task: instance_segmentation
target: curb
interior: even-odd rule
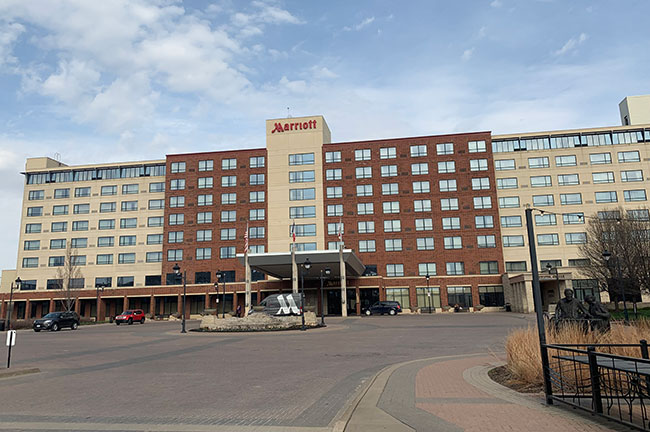
[[[40,373],[40,369],[38,368],[28,368],[26,369],[20,369],[8,370],[1,372],[0,373],[0,379],[15,377],[29,374]]]

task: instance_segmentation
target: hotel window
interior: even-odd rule
[[[581,193],[574,193],[570,194],[560,194],[560,197],[561,205],[575,205],[582,204],[582,198]]]
[[[502,228],[521,227],[522,227],[522,221],[521,216],[501,216],[500,220]]]
[[[442,218],[442,224],[443,230],[451,230],[460,229],[460,217],[444,217],[446,218]]]
[[[502,238],[502,243],[503,247],[517,247],[524,246],[524,239],[523,235],[504,235]]]
[[[133,211],[137,211],[138,209],[138,201],[122,201],[121,204],[121,211],[124,212]]]
[[[434,238],[432,237],[426,237],[424,238],[416,238],[416,246],[417,250],[434,250]]]
[[[355,150],[355,161],[363,161],[370,160],[371,158],[371,150],[369,149],[357,149],[359,150]]]
[[[559,245],[559,238],[558,234],[553,233],[551,234],[538,234],[537,237],[537,242],[539,246]]]
[[[221,179],[221,186],[224,187],[236,187],[237,185],[237,177],[235,176],[222,176]]]
[[[612,203],[617,202],[617,195],[616,191],[605,191],[603,192],[597,192],[595,193],[595,197],[596,203]]]
[[[470,160],[470,171],[487,171],[488,169],[488,163],[487,159],[478,159],[476,160]]]
[[[342,176],[342,170],[340,169],[329,169],[327,170],[326,171],[326,180],[341,180]]]
[[[498,261],[481,261],[479,265],[480,274],[499,274],[498,265]],[[479,291],[483,289],[492,288],[494,287],[479,287]],[[480,303],[485,306],[485,303]],[[503,305],[503,302],[500,303]]]
[[[40,223],[38,224],[26,224],[25,231],[25,233],[40,233],[42,228]]]
[[[479,235],[481,236],[477,236],[477,244],[478,248],[496,248],[496,239],[495,235]]]
[[[125,287],[134,286],[134,277],[132,276],[118,276],[117,279],[117,286],[120,287]]]
[[[91,193],[91,188],[89,187],[77,187],[79,188],[75,188],[75,197],[90,197]]]
[[[446,265],[446,271],[447,275],[463,275],[465,274],[464,267],[464,262],[447,262]]]
[[[184,232],[182,231],[173,231],[168,233],[168,243],[172,244],[175,243],[182,243],[184,239]]]
[[[374,214],[374,204],[372,203],[358,203],[357,206],[357,214],[360,215],[367,215]]]
[[[32,190],[34,191],[29,191],[28,198],[28,200],[43,200],[44,198],[44,191],[42,190]]]
[[[642,221],[646,221],[650,220],[650,214],[649,210],[645,209],[637,209],[633,210],[627,210],[628,217],[632,219]]]
[[[432,201],[428,199],[426,200],[415,200],[414,203],[414,211],[417,212],[428,212],[432,211],[431,202]],[[452,201],[455,199],[451,199]]]
[[[580,212],[581,213],[571,213],[563,214],[563,224],[567,225],[578,224],[584,224],[585,222],[584,214]]]
[[[344,223],[340,223],[336,222],[338,223],[328,223],[327,230],[328,235],[338,235],[339,233],[339,228],[343,233],[344,231]],[[316,229],[314,224],[314,234],[312,235],[316,235]],[[361,222],[358,223],[361,224]]]
[[[299,251],[315,251],[317,248],[317,243],[315,242],[303,242],[301,243],[294,243],[296,249],[294,250]]]
[[[342,187],[338,186],[334,187],[327,187],[326,190],[326,194],[327,198],[342,198]]]
[[[359,222],[358,223],[358,234],[366,234],[375,233],[375,225],[374,221],[361,221]]]
[[[40,241],[38,240],[26,240],[28,241],[24,241],[24,250],[40,250]]]
[[[577,164],[576,156],[574,155],[564,155],[560,156],[556,156],[555,158],[555,162],[557,167],[561,167],[576,166]]]
[[[613,172],[600,172],[596,173],[592,173],[592,179],[594,184],[610,183],[614,183],[615,181]]]
[[[513,271],[526,271],[527,269],[527,265],[526,261],[515,261],[513,262],[506,262],[506,271],[508,272]]]
[[[314,153],[304,153],[302,154],[289,154],[289,165],[293,166],[294,165],[314,165]]]
[[[454,150],[453,147],[453,143],[442,143],[436,145],[436,151],[437,155],[446,155],[453,154]]]
[[[199,189],[206,188],[212,188],[213,186],[213,177],[200,177],[202,178],[198,178],[198,187]]]
[[[27,216],[29,217],[33,217],[42,216],[43,214],[43,207],[29,207],[27,210]]]
[[[387,148],[380,148],[380,159],[392,159],[396,158],[396,148],[394,147],[389,147]]]
[[[206,171],[211,171],[213,170],[214,162],[213,160],[200,160],[198,163],[198,170],[199,172]]]
[[[131,235],[127,236],[120,236],[119,239],[119,246],[135,246],[137,242],[137,237],[134,235]],[[182,241],[182,237],[181,235],[181,239]]]
[[[162,262],[162,252],[147,252],[146,255],[146,262],[149,263],[153,263]]]
[[[115,229],[115,220],[113,219],[108,219],[104,220],[99,220],[98,225],[98,229],[101,230]]]
[[[123,218],[121,219],[120,220],[120,228],[122,229],[135,228],[137,227],[137,218]]]
[[[429,193],[430,191],[430,185],[429,181],[421,181],[419,182],[413,182],[413,193],[417,194],[418,193]]]
[[[265,166],[265,157],[263,156],[254,156],[249,158],[249,164],[250,168],[264,168]]]
[[[497,189],[511,189],[518,188],[518,179],[516,178],[500,178],[498,179],[497,180]]]
[[[55,205],[54,207],[53,205],[52,215],[67,215],[69,211],[69,206],[67,205]]]
[[[159,210],[164,209],[164,200],[162,199],[158,200],[149,200],[148,205],[148,209],[151,210]]]
[[[169,225],[183,225],[184,223],[184,214],[170,214],[169,217]]]
[[[198,195],[197,200],[197,205],[200,206],[205,206],[212,205],[213,203],[213,195],[211,194],[201,194],[203,195]]]
[[[122,194],[137,194],[139,191],[139,185],[137,184],[124,184],[126,185],[122,185]]]
[[[356,195],[359,196],[372,196],[373,194],[373,186],[371,185],[357,185],[356,188]]]
[[[419,263],[418,266],[418,275],[421,276],[427,276],[425,275],[433,276],[437,275],[436,263]],[[435,288],[431,290],[433,291]]]
[[[223,159],[221,162],[221,169],[224,170],[233,170],[237,168],[237,160],[232,158],[230,159]]]
[[[304,206],[302,207],[290,207],[290,219],[309,218],[316,217],[316,206]]]
[[[207,260],[211,259],[211,248],[196,248],[196,260]]]
[[[226,259],[235,258],[236,256],[236,248],[233,246],[229,246],[225,247],[221,247],[220,250],[220,258],[222,259]]]
[[[454,236],[452,237],[444,237],[444,248],[447,249],[462,249],[462,238],[459,236]]]
[[[376,244],[375,240],[360,240],[359,243],[359,252],[376,252]]]
[[[112,265],[114,261],[113,262],[114,257],[113,254],[97,254],[96,257],[96,264],[99,265]]]
[[[229,240],[236,240],[236,229],[234,228],[224,228],[220,230],[220,240],[224,241]]]
[[[399,213],[400,211],[400,205],[398,201],[393,201],[395,202],[383,202],[382,205],[382,209],[384,214],[390,214]]]
[[[249,183],[251,186],[260,185],[264,185],[265,183],[265,174],[251,174],[249,177]]]
[[[315,188],[304,188],[302,189],[290,189],[289,199],[292,201],[311,200],[315,199]]]
[[[547,187],[552,185],[551,176],[533,176],[531,177],[530,178],[530,183],[531,187]]]
[[[621,215],[620,211],[598,211],[597,215],[599,220],[620,220],[621,216]]]
[[[415,219],[415,227],[416,231],[429,231],[433,230],[433,226],[432,219],[430,218],[424,218],[422,219]]]
[[[438,173],[454,173],[455,171],[455,162],[453,161],[441,161],[443,162],[438,162]]]
[[[620,176],[621,174],[621,181],[624,182],[636,182],[643,181],[643,175],[641,170],[631,170],[627,171],[621,171]]]
[[[533,206],[553,206],[554,204],[554,196],[552,195],[534,195],[533,198]]]
[[[252,191],[250,192],[249,193],[249,203],[257,203],[264,202],[265,200],[265,191]]]
[[[484,286],[478,288],[479,292],[480,304],[484,306],[493,307],[500,307],[505,305],[504,295],[502,286]],[[498,274],[498,268],[497,271]]]
[[[415,164],[411,164],[411,174],[414,175],[425,175],[429,174],[428,163],[413,163]]]
[[[66,247],[66,239],[51,239],[50,242],[50,248],[51,250],[60,249],[65,249]]]
[[[174,179],[170,180],[170,190],[184,190],[185,188],[185,179]]]
[[[385,251],[388,252],[393,252],[402,251],[402,240],[400,239],[385,239]]]
[[[538,226],[552,226],[557,225],[557,219],[555,214],[537,214],[539,215],[535,215],[535,224]]]
[[[172,162],[170,172],[173,173],[184,173],[186,170],[186,163],[184,162]]]
[[[70,194],[70,192],[69,188],[64,188],[66,189],[55,189],[54,192],[54,199],[58,199],[69,198]]]
[[[487,196],[488,197],[474,197],[473,200],[474,209],[488,209],[492,208],[491,201],[491,197]]]
[[[87,231],[89,228],[89,222],[87,221],[73,221],[72,224],[72,231]]]
[[[558,185],[561,186],[579,185],[579,178],[578,174],[565,174],[563,175],[558,175]]]
[[[328,205],[326,210],[327,212],[327,216],[342,216],[343,214],[343,205],[341,204],[336,204],[334,205]],[[358,204],[359,207],[362,204]]]
[[[390,177],[397,176],[397,165],[389,165],[385,166],[381,166],[380,168],[381,172],[381,177]]]
[[[506,160],[495,160],[495,170],[498,171],[508,170],[512,170],[516,169],[515,159],[508,159]]]
[[[65,262],[65,257],[63,256],[51,256],[53,257],[49,257],[48,264],[49,267],[59,267],[64,266]]]
[[[411,157],[423,157],[427,156],[427,146],[425,145],[414,145],[410,146],[410,153]],[[451,144],[452,148],[452,154],[453,152],[453,144]]]
[[[457,183],[456,179],[451,179],[447,180],[439,180],[439,188],[440,192],[453,192],[457,191]]]
[[[165,183],[163,182],[157,182],[155,183],[150,183],[149,186],[149,192],[152,193],[164,192],[165,190]]]
[[[610,164],[612,163],[611,154],[609,153],[593,153],[595,154],[590,154],[590,161],[592,165],[603,164]]]
[[[328,244],[327,250],[339,250],[342,245],[342,243],[337,241],[329,241]]]
[[[158,245],[163,243],[163,235],[161,234],[148,234],[147,237],[147,245]]]
[[[536,157],[534,158],[528,158],[528,164],[530,169],[549,168],[550,165],[548,157]]]
[[[313,182],[315,178],[314,171],[289,171],[289,183],[308,183]]]
[[[459,209],[459,205],[458,198],[445,198],[440,200],[441,204],[441,211],[457,210]]]
[[[330,152],[326,152],[325,155],[325,162],[328,163],[332,163],[341,162],[342,158],[341,157],[341,151],[334,151]]]
[[[264,220],[265,218],[265,209],[250,209],[249,212],[249,220],[253,221]]]
[[[387,264],[386,267],[386,271],[387,277],[397,277],[404,276],[404,269],[403,264]]]
[[[468,144],[468,152],[471,153],[485,152],[487,151],[486,146],[486,142],[483,140],[479,141],[469,141]]]
[[[388,184],[382,184],[382,195],[397,195],[399,192],[397,183],[392,183]]]
[[[475,216],[475,225],[477,229],[492,228],[494,227],[494,221],[493,216],[489,215],[484,215],[482,216]]]
[[[586,243],[586,233],[582,232],[578,233],[565,233],[565,241],[567,245],[584,244]]]
[[[489,190],[490,186],[489,178],[473,178],[472,181],[472,190]]]
[[[265,253],[265,246],[263,245],[250,245],[249,248],[249,252],[252,254],[260,254]],[[253,270],[253,272],[252,276],[254,281],[257,280],[263,280],[264,278],[263,274],[257,274],[257,279],[255,279],[257,271]]]
[[[117,193],[117,187],[116,185],[113,185],[109,186],[102,186],[101,189],[101,195],[104,196],[109,196],[116,195]]]
[[[156,216],[154,217],[149,217],[148,220],[147,226],[150,227],[162,227],[164,224],[164,218],[161,216]]]
[[[585,267],[590,265],[590,260],[588,259],[570,259],[569,258],[568,263],[570,267]]]
[[[213,215],[212,212],[200,212],[198,213],[197,214],[197,224],[212,223],[213,219]]]
[[[384,226],[384,232],[386,233],[399,232],[401,231],[401,221],[399,220],[386,220],[383,222]]]
[[[237,199],[236,197],[236,193],[223,193],[225,194],[221,194],[221,204],[223,205],[236,204]]]
[[[366,178],[371,178],[372,176],[372,168],[370,167],[357,167],[355,171],[355,174],[357,179]]]
[[[642,201],[646,201],[647,199],[645,188],[640,190],[628,190],[624,191],[624,200],[627,202]]]
[[[617,157],[618,155],[618,161],[619,163],[640,162],[640,155],[638,151],[626,151],[624,152],[618,152]]]
[[[168,249],[167,261],[182,261],[183,257],[183,250],[181,249],[170,249],[169,251]]]

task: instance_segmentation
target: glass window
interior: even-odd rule
[[[417,194],[420,193],[430,193],[430,185],[429,181],[421,181],[417,182],[413,182],[413,193]]]
[[[414,212],[428,212],[432,211],[431,202],[432,201],[428,199],[426,200],[414,200]],[[449,199],[450,206],[453,206],[453,200],[456,200],[456,205],[457,203],[457,199],[453,198],[455,199]]]
[[[265,157],[263,156],[254,156],[249,158],[249,164],[250,168],[264,168],[265,166]]]
[[[25,229],[25,233],[40,233],[42,227],[40,223],[36,224],[32,223],[30,224],[26,224]]]
[[[234,228],[222,228],[220,231],[220,238],[222,241],[225,240],[235,240],[236,238],[236,229]]]
[[[108,203],[100,203],[100,213],[113,212],[117,211],[116,210],[116,204],[115,202],[112,202]]]
[[[72,231],[87,231],[89,228],[89,222],[87,221],[73,221],[72,224]]]
[[[402,240],[400,239],[385,239],[385,248],[386,252],[391,252],[402,251]]]
[[[647,199],[646,194],[646,190],[645,189],[641,189],[639,190],[628,190],[624,191],[624,200],[627,202],[642,201],[646,201]]]
[[[488,163],[487,159],[478,159],[476,160],[470,160],[470,171],[487,171],[488,167]]]
[[[534,195],[533,198],[533,206],[553,206],[554,204],[554,196],[552,195]]]
[[[642,221],[646,221],[650,220],[650,213],[648,209],[636,209],[634,210],[627,210],[628,217],[632,219]]]
[[[343,214],[343,205],[341,204],[336,204],[334,205],[328,205],[326,210],[327,212],[327,216],[342,216]]]
[[[147,226],[150,227],[162,227],[164,224],[164,220],[162,216],[157,216],[153,217],[148,217]]]
[[[28,207],[27,212],[27,216],[29,217],[33,217],[42,216],[43,214],[43,207]]]
[[[356,188],[356,195],[359,196],[372,196],[373,194],[373,186],[371,185],[357,185]]]
[[[112,265],[114,261],[113,254],[97,254],[96,257],[96,264],[99,265]]]
[[[581,211],[580,213],[567,213],[563,214],[563,222],[565,225],[578,224],[584,224],[584,215]]]
[[[389,147],[387,148],[380,148],[380,159],[391,159],[396,158],[396,148],[394,147]]]
[[[172,231],[168,233],[168,243],[182,243],[184,239],[184,232],[182,231]],[[120,242],[122,238],[121,236],[120,240]]]
[[[440,192],[453,192],[457,191],[457,183],[456,179],[451,179],[447,180],[439,180],[439,188]]]
[[[491,203],[491,197],[487,196],[488,197],[474,197],[473,199],[474,209],[488,209],[492,208]]]
[[[482,215],[480,216],[475,216],[475,225],[477,229],[492,228],[494,227],[494,223],[493,216],[491,215]]]
[[[638,151],[625,151],[623,152],[618,152],[618,161],[619,163],[640,162],[640,155]]]
[[[28,200],[43,200],[44,198],[44,190],[33,190],[28,192]]]
[[[360,215],[367,215],[374,214],[374,204],[372,203],[358,203],[357,206],[357,214]]]
[[[416,231],[429,231],[433,230],[433,226],[432,219],[430,218],[424,218],[422,219],[415,219],[415,225]]]
[[[336,222],[338,223],[328,223],[327,227],[327,231],[328,235],[338,235],[339,233],[339,228],[343,233],[344,231],[344,224],[340,223]],[[314,224],[313,226],[313,230],[314,234],[312,235],[316,235],[316,229]],[[358,226],[361,227],[361,221]]]
[[[212,223],[213,219],[213,215],[212,212],[201,212],[197,213],[197,224],[199,224]]]
[[[559,243],[559,238],[558,234],[554,233],[550,233],[552,234],[537,234],[537,242],[539,246],[558,245]]]
[[[226,259],[235,258],[236,256],[235,246],[227,246],[225,247],[221,247],[220,250],[220,258],[222,259]]]
[[[508,159],[506,160],[495,160],[495,170],[499,171],[506,170],[512,170],[516,169],[515,159]]]
[[[148,234],[147,237],[147,245],[157,245],[162,244],[163,240],[163,235],[161,234]]]
[[[197,185],[199,189],[208,188],[212,188],[213,186],[213,177],[199,177],[197,181]]]
[[[452,237],[444,237],[444,248],[447,249],[462,249],[462,238],[459,236],[454,236]]]
[[[436,263],[419,263],[418,266],[418,275],[421,276],[427,276],[425,275],[433,276],[437,275]]]
[[[197,196],[197,205],[200,206],[208,206],[213,204],[213,195],[211,194],[202,194]]]
[[[592,173],[592,179],[594,184],[607,183],[614,183],[615,181],[613,172],[600,172],[596,173]]]
[[[583,244],[586,243],[586,233],[584,232],[581,232],[577,233],[565,233],[565,241],[567,245]]]
[[[130,211],[137,211],[138,209],[138,201],[122,201],[121,204],[121,211],[125,212]]]
[[[502,241],[503,247],[515,247],[524,246],[524,236],[522,235],[505,235],[502,237]]]
[[[39,250],[40,248],[40,240],[26,240],[28,241],[24,241],[24,250]]]
[[[397,165],[386,165],[380,167],[381,175],[381,177],[390,177],[397,176]]]
[[[427,237],[423,238],[416,238],[416,244],[417,250],[433,250],[434,248],[434,238],[432,237]]]
[[[386,273],[387,277],[397,277],[404,276],[404,269],[403,264],[387,264],[386,267]]]
[[[500,307],[505,305],[504,297],[503,286],[482,286],[478,288],[479,290],[479,294],[480,304],[487,307]]]
[[[595,154],[590,154],[590,161],[592,165],[601,164],[611,164],[612,162],[610,153],[593,153]]]
[[[118,276],[117,279],[117,287],[130,287],[134,286],[134,277],[132,276]]]
[[[207,260],[211,259],[211,248],[196,248],[196,260]]]
[[[374,233],[375,231],[375,225],[374,221],[360,221],[356,224],[358,224],[358,229],[357,227],[358,234],[365,234]],[[338,223],[334,225],[338,225]]]
[[[221,186],[224,187],[236,187],[237,185],[237,180],[236,176],[222,176],[221,179]]]
[[[436,145],[436,149],[437,155],[447,155],[452,154],[454,153],[453,144],[454,143],[442,143]]]
[[[465,274],[464,267],[464,262],[447,262],[446,265],[446,271],[447,275],[463,275]]]
[[[89,187],[77,187],[79,188],[75,188],[75,197],[90,197],[91,193],[91,188]]]
[[[496,246],[496,237],[493,235],[479,235],[481,236],[477,236],[477,242],[478,248],[495,248]]]
[[[413,163],[415,164],[411,164],[411,174],[414,175],[425,175],[429,174],[428,163]]]
[[[577,174],[561,174],[563,175],[558,175],[558,185],[561,186],[579,185],[579,175]]]
[[[459,209],[458,198],[444,198],[440,200],[441,202],[441,211],[457,210]]]
[[[308,171],[293,171],[289,172],[289,183],[294,183],[315,182],[315,172],[312,170]]]
[[[165,190],[165,183],[163,182],[157,182],[155,183],[150,183],[149,186],[149,192],[151,193],[164,192]]]
[[[52,222],[51,227],[51,232],[63,232],[67,231],[67,222]]]
[[[616,191],[605,191],[603,192],[597,192],[595,193],[595,197],[596,203],[610,203],[617,202],[617,195]]]
[[[555,214],[550,214],[547,213],[543,214],[536,214],[535,217],[535,224],[538,226],[552,226],[557,225],[557,219]]]
[[[425,145],[414,145],[410,146],[410,153],[411,157],[423,157],[427,156],[427,146]],[[451,150],[453,154],[453,144],[451,144]]]
[[[384,223],[384,232],[389,233],[396,232],[400,232],[401,230],[401,221],[399,220],[386,220],[382,223]]]
[[[134,253],[122,253],[118,254],[118,264],[131,264],[135,263],[136,259],[136,254]]]
[[[173,162],[171,163],[170,172],[173,173],[184,173],[186,170],[186,163],[184,162]]]
[[[101,195],[104,196],[109,196],[116,195],[117,193],[117,187],[116,185],[113,185],[109,186],[102,186],[101,189]]]
[[[222,170],[233,170],[237,168],[237,160],[233,158],[228,158],[230,159],[223,159],[221,162],[221,166]]]
[[[555,158],[556,166],[559,167],[576,166],[577,164],[576,156],[574,155],[563,155],[561,156],[556,156]]]
[[[250,209],[249,212],[249,220],[254,221],[264,220],[265,218],[265,209]]]
[[[453,161],[441,161],[443,162],[438,162],[438,173],[454,173],[455,171],[455,162]]]
[[[66,239],[51,239],[50,242],[50,249],[65,249],[66,247]]]
[[[146,262],[149,263],[153,263],[162,262],[162,252],[147,252],[146,255]]]
[[[251,174],[249,178],[249,181],[250,185],[264,185],[265,183],[265,174]]]
[[[185,205],[185,197],[183,196],[174,196],[170,197],[170,202],[169,204],[170,208],[177,208],[184,207]]]
[[[527,265],[526,261],[515,261],[513,262],[506,262],[506,270],[507,272],[514,271],[526,271],[527,269]]]
[[[479,141],[469,141],[468,144],[468,152],[471,153],[486,152],[486,142],[483,140]]]
[[[198,163],[198,171],[200,172],[207,171],[211,171],[213,170],[214,162],[213,160],[200,160]]]
[[[355,161],[361,161],[370,160],[371,156],[371,150],[369,149],[357,149],[359,150],[355,150]]]
[[[54,207],[53,205],[52,215],[67,215],[68,213],[69,206],[67,205],[55,205]]]
[[[71,247],[74,249],[86,248],[87,246],[87,238],[72,238],[70,242]]]
[[[172,261],[170,262],[177,261],[182,261],[183,257],[183,250],[181,249],[169,249],[168,252],[167,261]]]
[[[643,174],[641,170],[630,170],[626,171],[621,171],[620,176],[621,174],[621,181],[624,182],[638,182],[643,181]]]
[[[184,190],[185,188],[185,179],[174,179],[170,180],[170,190]]]
[[[472,190],[489,190],[490,186],[490,183],[489,178],[472,178]]]
[[[561,204],[562,205],[575,205],[582,204],[582,198],[581,193],[573,193],[569,194],[560,194]]]
[[[460,217],[444,217],[446,218],[442,218],[442,224],[443,230],[451,230],[460,229]]]
[[[183,225],[184,223],[184,214],[170,214],[169,217],[169,225]]]
[[[70,196],[70,190],[69,188],[65,188],[63,189],[55,189],[54,192],[54,199],[58,199],[69,198]]]
[[[113,219],[106,219],[102,220],[99,220],[98,225],[98,229],[100,230],[115,229],[115,220]]]
[[[120,219],[120,228],[136,228],[137,226],[137,218],[124,218]]]
[[[502,228],[521,227],[522,227],[522,221],[521,216],[501,216],[500,220]]]
[[[359,243],[359,252],[376,252],[376,244],[375,240],[360,240]]]
[[[532,176],[531,178],[530,176],[530,181],[531,187],[547,187],[552,185],[551,178],[551,176]]]
[[[397,301],[402,308],[410,308],[409,289],[407,288],[386,288],[386,297],[387,301]]]
[[[76,214],[86,214],[90,213],[90,204],[75,204],[73,208],[73,213]]]
[[[126,185],[122,185],[122,194],[137,194],[139,191],[139,185],[137,184],[124,184]]]
[[[237,200],[237,194],[235,193],[225,193],[221,194],[221,204],[223,205],[236,204]]]
[[[289,165],[314,165],[314,153],[304,153],[302,154],[289,154]]]
[[[290,219],[303,218],[309,218],[316,217],[316,206],[303,206],[301,207],[290,207]]]
[[[49,257],[48,264],[49,267],[59,267],[64,266],[65,262],[65,257],[63,256],[51,256],[53,257]]]
[[[498,178],[497,181],[497,189],[511,189],[518,188],[518,179],[516,178]]]
[[[249,193],[249,202],[252,203],[258,203],[265,202],[265,191],[252,191],[250,192]]]
[[[325,162],[328,163],[332,163],[341,162],[341,151],[334,151],[330,152],[326,152],[325,155]]]
[[[382,209],[384,214],[389,214],[398,213],[400,212],[400,208],[399,201],[396,201],[392,202],[383,202],[382,205]]]
[[[342,187],[340,186],[336,186],[332,187],[327,187],[326,190],[326,194],[327,198],[331,199],[334,198],[342,198]]]
[[[387,184],[382,184],[382,195],[397,195],[399,192],[397,183],[391,183]]]
[[[532,158],[528,158],[528,164],[530,169],[547,168],[550,166],[549,159],[548,157],[536,157]]]
[[[342,176],[342,170],[340,169],[329,169],[327,170],[326,171],[326,180],[341,180]]]
[[[498,262],[496,261],[483,261],[479,263],[480,274],[498,274],[499,272],[498,266]]]
[[[301,189],[290,189],[290,193],[289,195],[290,201],[311,200],[315,199],[315,188],[305,188]]]

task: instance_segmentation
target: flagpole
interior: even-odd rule
[[[347,299],[346,276],[346,271],[345,264],[343,256],[344,243],[343,242],[343,227],[342,218],[340,218],[339,225],[339,260],[340,268],[341,300],[342,316],[347,317]]]
[[[249,225],[247,220],[245,236],[244,256],[245,258],[245,305],[244,316],[248,315],[251,308],[251,271],[248,258],[249,250]]]

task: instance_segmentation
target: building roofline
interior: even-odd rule
[[[417,136],[407,137],[387,138],[368,140],[352,141],[325,143],[324,146],[331,145],[354,144],[367,143],[377,143],[391,141],[398,141],[418,139],[438,138],[443,137],[450,137],[466,135],[476,135],[487,134],[491,136],[491,131],[477,131],[473,132],[466,132],[447,134],[431,135]]]
[[[261,150],[265,152],[267,151],[267,147],[259,147],[255,148],[245,149],[225,150],[211,151],[200,152],[178,153],[166,154],[166,158],[172,157],[185,156],[192,156],[204,154],[206,155],[218,153],[227,153],[244,152],[248,152],[259,151]]]
[[[512,138],[529,137],[539,137],[553,135],[563,135],[580,134],[597,132],[618,131],[622,131],[644,129],[650,128],[650,124],[640,124],[638,125],[612,126],[591,128],[571,129],[549,131],[527,132],[492,135],[492,140],[496,140]]]

